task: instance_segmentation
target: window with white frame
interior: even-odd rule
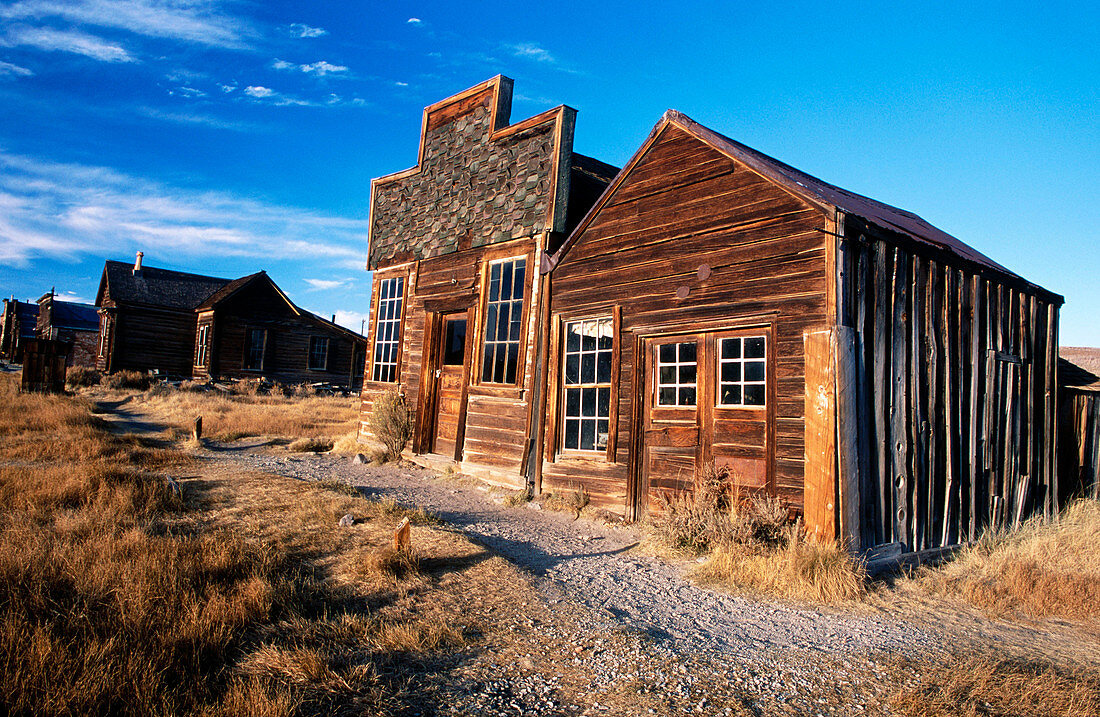
[[[329,338],[320,336],[311,336],[310,339],[308,361],[308,370],[326,370],[329,345]]]
[[[657,405],[662,406],[695,406],[697,398],[697,343],[692,341],[688,342],[662,344],[658,346],[657,369]]]
[[[486,304],[486,315],[482,359],[482,383],[515,384],[517,379],[523,319],[523,308],[525,288],[525,257],[492,262],[489,267],[489,282]]]
[[[398,377],[397,365],[400,343],[402,306],[404,282],[403,276],[381,280],[379,288],[379,297],[376,318],[374,356],[372,380],[382,382],[396,382]]]
[[[718,363],[718,406],[763,407],[766,401],[766,336],[745,336],[723,338],[719,340]]]
[[[207,357],[208,347],[209,325],[204,325],[199,327],[197,343],[198,342],[195,366],[205,366]]]
[[[590,320],[565,323],[564,352],[563,448],[571,450],[598,451],[607,450],[612,389],[613,331],[613,320],[609,317]]]

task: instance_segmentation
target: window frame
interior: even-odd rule
[[[560,394],[558,422],[557,450],[564,456],[594,458],[608,455],[616,435],[613,426],[617,416],[617,332],[614,312],[600,315],[562,320],[561,324],[559,373],[560,379]],[[568,334],[570,325],[607,322],[612,345],[606,349],[610,363],[607,382],[599,382],[599,356],[604,350],[599,349],[598,336],[595,351],[594,382],[580,382],[583,373],[583,355],[594,353],[583,349],[583,343],[575,353],[568,350]],[[571,418],[580,421],[582,425],[587,420],[593,421],[597,429],[592,450],[579,447],[571,448],[566,446],[567,436],[566,425]],[[594,416],[587,417],[582,414],[574,417],[568,416],[568,392],[572,390],[596,389],[597,403]],[[567,366],[571,352],[578,356],[578,384],[567,384]],[[608,389],[607,416],[599,415],[599,391],[602,387]],[[608,422],[607,443],[601,448],[598,444],[598,427],[601,419]]]
[[[375,271],[373,276],[369,349],[365,364],[364,377],[365,382],[382,385],[392,385],[399,384],[402,376],[405,332],[405,319],[409,301],[411,282],[409,272],[404,270],[396,272]],[[394,358],[394,377],[391,382],[375,378],[376,357],[377,346],[380,330],[379,324],[380,316],[382,288],[383,282],[400,279],[402,284],[401,304],[396,318],[397,334],[395,342],[396,350]]]
[[[492,389],[522,388],[526,378],[526,367],[531,307],[536,284],[538,280],[537,271],[532,274],[533,260],[533,252],[515,253],[515,248],[505,253],[487,253],[482,259],[478,308],[476,344],[474,357],[475,361],[470,383],[477,386]],[[488,316],[491,269],[493,265],[514,262],[522,259],[525,263],[520,332],[518,343],[516,373],[514,382],[493,382],[483,380],[486,343],[486,324]]]
[[[704,363],[707,341],[705,336],[696,334],[663,337],[653,343],[655,359],[653,365],[654,375],[649,382],[652,393],[651,400],[652,410],[663,411],[696,411],[704,402],[700,379],[700,364]],[[666,365],[676,366],[676,384],[662,384],[660,378],[661,361],[660,357],[661,347],[669,345],[679,346],[683,344],[694,344],[696,354],[693,362],[695,369],[695,380],[692,384],[680,383],[680,367],[688,364],[681,361],[678,347],[675,363]],[[694,402],[689,404],[665,404],[660,402],[660,391],[662,386],[673,386],[676,391],[678,402],[680,390],[685,387],[693,387],[695,394]]]
[[[714,395],[713,406],[716,410],[727,411],[766,411],[769,407],[774,380],[771,376],[772,361],[769,354],[772,342],[769,338],[770,334],[768,330],[758,328],[723,332],[714,337]],[[742,355],[744,339],[761,338],[765,341],[763,357],[754,357],[750,360],[763,362],[763,380],[753,381],[750,385],[763,385],[763,403],[755,405],[743,404],[722,404],[721,399],[722,381],[721,377],[722,359],[721,354],[722,342],[728,339],[742,339]],[[739,383],[744,388],[744,355],[739,360],[742,366],[742,378]]]
[[[208,351],[208,343],[210,324],[203,324],[198,327],[196,356],[195,361],[195,365],[201,367],[205,367]]]
[[[266,327],[246,326],[245,331],[244,350],[242,360],[242,371],[259,372],[264,372],[267,355],[267,348],[269,341],[269,331]],[[253,333],[257,331],[262,332],[263,338],[260,354],[259,367],[252,367],[248,365],[249,360],[254,344],[252,339]]]
[[[328,371],[331,346],[331,337],[323,335],[314,334],[309,336],[309,343],[307,351],[307,370],[314,371]],[[315,341],[324,341],[324,347],[323,360],[320,366],[313,365],[313,347]]]

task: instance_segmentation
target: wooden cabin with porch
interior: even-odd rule
[[[151,372],[166,376],[191,377],[196,336],[196,308],[217,290],[228,284],[230,280],[165,269],[143,266],[143,252],[138,252],[134,264],[106,260],[96,299],[100,317],[100,338],[96,368],[107,373],[128,370]]]
[[[671,109],[560,247],[544,256],[543,277],[551,277],[546,397],[536,490],[583,488],[595,503],[634,519],[661,505],[662,496],[692,487],[693,479],[710,466],[725,468],[742,491],[774,494],[804,516],[811,533],[844,539],[852,548],[878,555],[928,551],[974,540],[987,525],[1008,525],[1057,510],[1056,371],[1059,296],[1035,285],[910,213],[830,185],[708,129]]]
[[[194,311],[197,321],[193,358],[192,374],[195,379],[228,378],[265,378],[285,384],[324,384],[349,390],[358,390],[364,368],[366,341],[365,337],[298,307],[263,270],[254,274],[231,281],[202,302]]]
[[[534,479],[536,447],[541,444],[548,279],[537,270],[605,187],[617,169],[573,151],[574,110],[563,105],[510,125],[512,80],[500,75],[424,109],[417,166],[372,180],[367,269],[373,271],[370,348],[362,394],[361,437],[367,437],[373,401],[388,388],[400,389],[416,419],[411,451],[429,460],[461,462],[462,470],[504,485],[524,487]]]

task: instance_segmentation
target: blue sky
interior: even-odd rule
[[[1061,336],[1063,345],[1100,345],[1100,207],[1100,11],[1094,3],[593,3],[216,2],[205,0],[0,0],[0,292],[31,300],[55,285],[59,294],[92,301],[105,258],[130,260],[140,248],[148,265],[233,277],[264,269],[301,305],[357,329],[368,308],[369,275],[364,271],[370,178],[415,164],[422,107],[499,73],[515,78],[514,121],[562,103],[579,109],[575,148],[617,165],[626,161],[667,107],[675,108],[722,133],[840,186],[909,209],[1033,281],[1066,296]]]

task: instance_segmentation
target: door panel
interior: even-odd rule
[[[435,434],[433,440],[433,453],[455,456],[456,460],[460,457],[462,426],[465,399],[467,342],[466,338],[467,316],[463,313],[444,316],[437,346],[439,373],[435,382],[436,400]]]
[[[751,491],[769,489],[770,443],[774,440],[769,422],[774,402],[774,366],[771,327],[751,329],[648,339],[644,343],[645,354],[641,464],[641,480],[638,489],[646,497],[638,502],[660,510],[663,495],[691,489],[697,476],[710,465],[727,469],[735,484]]]

